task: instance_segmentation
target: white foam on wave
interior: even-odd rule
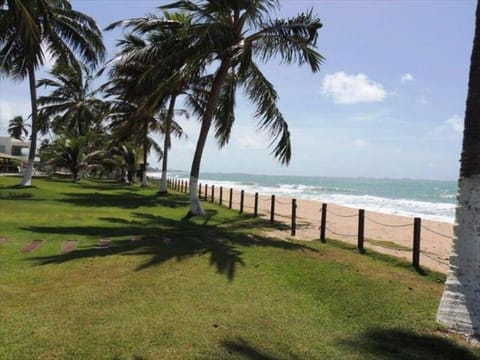
[[[319,202],[332,203],[348,207],[383,213],[411,217],[420,217],[426,219],[444,222],[453,223],[456,205],[453,203],[439,202],[438,203],[406,199],[397,199],[387,198],[369,195],[358,195],[352,194],[355,190],[347,189],[297,184],[278,184],[270,186],[262,185],[253,182],[248,184],[243,182],[222,180],[210,180],[200,179],[199,183],[213,185],[217,187],[232,188],[235,190],[244,190],[248,193],[253,193],[257,192],[262,195],[272,195],[319,201]],[[169,176],[188,181],[187,177],[176,174],[169,174]],[[149,171],[148,176],[157,179],[161,178],[161,173],[150,173]],[[441,195],[440,198],[449,199],[455,198],[455,195]]]
[[[421,217],[426,219],[444,222],[453,223],[456,205],[451,203],[436,203],[413,200],[405,199],[392,199],[366,195],[360,196],[355,196],[339,194],[330,194],[320,199],[325,202],[331,202],[340,205],[357,208],[362,208],[366,210],[389,214],[411,217]]]

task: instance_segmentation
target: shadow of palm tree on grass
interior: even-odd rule
[[[239,356],[244,359],[261,360],[272,360],[291,359],[293,360],[301,358],[290,353],[284,355],[280,357],[275,355],[272,355],[264,351],[255,348],[242,338],[237,339],[232,341],[224,341],[222,344],[225,349],[230,355],[235,357]]]
[[[400,329],[385,329],[375,328],[369,330],[362,334],[358,340],[344,340],[340,341],[340,345],[350,347],[354,352],[363,354],[369,357],[373,356],[378,359],[433,359],[458,359],[467,360],[480,358],[468,349],[455,344],[442,337],[438,336],[423,334],[418,334],[413,332]]]
[[[150,256],[149,260],[138,266],[137,271],[160,265],[172,259],[182,261],[195,256],[209,256],[209,263],[215,267],[217,272],[226,276],[232,282],[238,266],[246,266],[242,256],[242,247],[268,247],[289,250],[318,251],[310,247],[270,238],[263,236],[242,233],[250,220],[249,218],[239,218],[235,221],[229,221],[227,226],[223,223],[212,225],[206,225],[208,221],[198,224],[192,221],[181,221],[156,215],[140,213],[132,213],[136,220],[130,221],[119,218],[101,218],[108,226],[70,226],[59,227],[31,226],[23,229],[38,233],[51,234],[86,235],[102,238],[119,237],[125,238],[112,241],[111,247],[104,249],[98,248],[94,245],[68,253],[42,257],[28,258],[38,265],[53,264],[59,264],[78,259],[94,257],[112,256],[121,254],[131,256]]]
[[[167,198],[160,197],[154,194],[150,195],[133,193],[129,191],[125,192],[117,193],[63,193],[63,198],[58,201],[69,203],[78,206],[86,207],[90,206],[95,207],[116,207],[126,209],[133,209],[141,207],[147,207],[162,206],[172,208],[183,207],[189,205],[184,195],[172,195]],[[93,196],[94,201],[91,200]]]

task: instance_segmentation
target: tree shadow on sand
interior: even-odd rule
[[[197,256],[209,256],[209,263],[215,267],[217,272],[225,275],[232,282],[238,266],[245,266],[242,254],[242,247],[269,247],[277,249],[318,252],[313,248],[307,246],[242,232],[249,226],[249,218],[239,218],[235,221],[231,221],[214,225],[197,224],[143,213],[134,213],[135,220],[131,221],[118,218],[102,218],[107,226],[79,226],[67,227],[53,226],[49,227],[39,226],[33,226],[22,228],[36,233],[51,234],[86,235],[102,238],[121,237],[111,242],[111,248],[98,248],[94,245],[78,249],[69,253],[49,256],[28,258],[37,265],[54,264],[59,264],[78,259],[96,257],[102,257],[122,254],[128,256],[149,256],[148,260],[137,267],[135,271],[140,271],[154,266],[158,266],[172,259],[182,261]]]
[[[378,359],[435,359],[462,359],[467,360],[480,358],[468,349],[460,346],[443,337],[426,334],[418,334],[413,332],[400,329],[393,329],[373,328],[360,335],[360,339],[350,340],[342,340],[339,342],[340,346],[350,347],[353,352],[361,354],[368,358],[372,357]]]

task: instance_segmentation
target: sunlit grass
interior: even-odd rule
[[[8,239],[0,248],[0,359],[102,358],[121,359],[174,359],[197,358],[297,359],[432,358],[475,358],[479,353],[454,342],[457,337],[446,337],[444,330],[433,321],[443,286],[443,276],[433,273],[423,277],[400,261],[372,253],[361,255],[349,246],[330,241],[326,243],[276,240],[264,235],[270,224],[206,202],[208,217],[182,220],[188,209],[188,199],[184,194],[174,193],[164,197],[157,195],[155,186],[146,189],[109,182],[85,181],[72,185],[68,179],[34,180],[35,188],[16,188],[19,179],[0,177],[0,236]],[[35,239],[44,240],[43,245],[31,254],[22,253],[20,249]],[[77,240],[78,246],[74,252],[61,254],[61,245],[68,240]],[[99,250],[95,245],[102,239],[111,239],[111,248]]]

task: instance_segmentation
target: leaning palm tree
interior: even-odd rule
[[[38,80],[37,87],[45,87],[52,91],[48,94],[37,99],[40,106],[39,113],[40,122],[43,128],[50,128],[49,123],[54,124],[56,129],[61,128],[72,136],[85,136],[93,126],[101,122],[104,113],[105,103],[100,99],[96,97],[97,91],[91,89],[91,83],[93,78],[90,74],[89,69],[79,63],[69,64],[62,61],[57,61],[49,73],[49,78]]]
[[[213,122],[216,129],[215,135],[221,147],[228,143],[235,118],[234,113],[235,95],[238,87],[243,86],[248,98],[256,105],[255,117],[259,120],[259,128],[265,130],[274,143],[273,154],[284,164],[288,164],[291,156],[290,134],[287,123],[277,106],[278,96],[273,86],[262,73],[255,60],[266,61],[278,56],[282,63],[308,64],[314,73],[318,71],[323,58],[315,49],[318,32],[322,25],[319,19],[310,11],[288,19],[272,19],[268,14],[278,8],[279,2],[275,0],[236,0],[232,1],[212,0],[195,2],[184,0],[161,7],[161,9],[173,9],[185,12],[193,19],[191,25],[185,28],[181,22],[154,17],[126,20],[113,25],[133,28],[133,31],[141,31],[152,27],[168,29],[181,28],[183,31],[171,31],[171,37],[164,39],[162,46],[151,46],[134,56],[137,61],[148,61],[158,57],[162,58],[163,66],[174,68],[179,63],[189,65],[193,68],[211,64],[207,69],[215,69],[210,75],[204,78],[209,85],[209,90],[200,106],[195,105],[201,115],[201,127],[190,172],[190,215],[204,215],[198,196],[198,181],[203,151],[209,131]],[[168,51],[169,45],[174,47],[176,51]],[[181,49],[173,44],[183,44]]]
[[[169,43],[165,40],[171,38],[174,32],[181,32],[191,25],[192,18],[183,13],[172,13],[164,12],[165,19],[182,25],[173,29],[160,27],[156,27],[154,19],[159,19],[154,15],[150,15],[140,21],[146,26],[141,25],[134,31],[139,34],[127,33],[118,43],[120,50],[119,54],[109,63],[112,67],[110,74],[111,79],[110,90],[121,88],[123,97],[142,104],[139,108],[138,117],[156,111],[168,101],[168,109],[162,122],[164,125],[163,129],[164,139],[162,161],[162,174],[159,187],[159,193],[167,193],[167,187],[168,151],[171,145],[171,132],[181,137],[182,133],[181,129],[174,119],[174,113],[188,115],[185,110],[175,110],[177,98],[181,95],[189,97],[188,90],[201,69],[197,67],[196,72],[188,71],[191,67],[184,64],[182,60],[168,64],[164,64],[161,57],[154,57],[145,62],[144,53],[153,47],[157,49],[162,48],[162,52],[175,52],[182,49],[187,44],[183,42]],[[123,22],[117,22],[106,28],[110,30],[119,25],[130,26]],[[145,119],[150,119],[149,114]],[[167,42],[167,47],[163,47]]]
[[[102,40],[101,32],[92,18],[73,9],[70,0],[0,0],[0,73],[15,80],[23,80],[28,77],[30,91],[32,118],[31,140],[28,164],[21,185],[26,186],[31,184],[37,141],[38,121],[35,71],[44,63],[45,57],[44,47],[53,58],[63,58],[65,62],[76,63],[75,53],[89,65],[96,66],[103,58],[105,50]]]
[[[480,3],[477,3],[475,32],[471,59],[467,101],[466,102],[465,123],[462,147],[458,196],[458,203],[456,211],[453,244],[450,259],[450,268],[445,285],[437,316],[438,321],[445,324],[453,330],[469,336],[480,337],[480,219],[480,134],[479,130],[480,122]]]
[[[21,140],[28,136],[28,132],[27,127],[30,127],[30,125],[26,123],[25,119],[21,116],[16,116],[10,120],[9,123],[8,132],[10,136],[16,139]]]

